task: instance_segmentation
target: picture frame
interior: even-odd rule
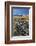
[[[34,43],[35,42],[35,3],[34,2],[12,2],[12,1],[7,1],[5,2],[5,44],[16,44],[16,43]],[[28,28],[26,26],[25,31],[27,31],[28,32],[29,31],[29,33],[27,33],[25,32],[24,34],[23,32],[19,32],[19,34],[16,33],[16,36],[15,33],[14,33],[15,29],[14,29],[14,25],[16,23],[16,21],[20,22],[21,21],[22,22],[23,20],[22,21],[20,20],[20,18],[26,20],[26,22],[29,22],[29,25]],[[18,31],[23,31],[23,29],[21,27],[25,27],[23,25],[18,28]],[[31,10],[27,10],[31,8]],[[15,19],[15,18],[18,18],[18,19]],[[26,17],[24,17],[25,15]],[[17,14],[17,17],[16,17]],[[25,20],[24,23],[25,23]],[[29,11],[31,11],[29,12]],[[23,15],[23,14],[25,14]],[[28,15],[30,15],[28,16]],[[21,16],[19,17],[19,16]],[[15,20],[17,20],[15,21]],[[27,21],[27,20],[29,20]],[[29,30],[27,31],[27,30]],[[19,21],[18,20],[19,20]],[[14,22],[13,22],[14,21]],[[18,25],[18,24],[17,24]],[[25,25],[25,24],[24,24]],[[20,29],[19,28],[20,28]],[[12,32],[12,33],[11,32]],[[11,38],[12,37],[12,38]]]

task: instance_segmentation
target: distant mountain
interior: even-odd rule
[[[13,15],[16,16],[29,16],[27,15]]]
[[[13,15],[16,16],[24,16],[22,15]]]

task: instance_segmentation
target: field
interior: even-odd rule
[[[27,23],[25,24],[29,23],[29,16],[28,15],[26,16],[13,16],[13,32],[16,32],[17,32],[16,25],[17,24],[20,22]],[[24,30],[27,32],[26,30],[28,29]],[[24,25],[24,24],[23,23],[23,25]],[[20,28],[20,27],[19,26],[19,28]],[[22,30],[22,29],[21,28],[21,30]],[[13,34],[14,34],[15,33],[13,33]],[[20,34],[21,34],[21,33],[20,32]]]

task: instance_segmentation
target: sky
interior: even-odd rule
[[[16,16],[20,15],[28,15],[29,13],[29,8],[26,7],[22,8],[17,7],[19,8],[15,7],[17,8],[13,7],[13,16],[14,16],[18,15]]]

